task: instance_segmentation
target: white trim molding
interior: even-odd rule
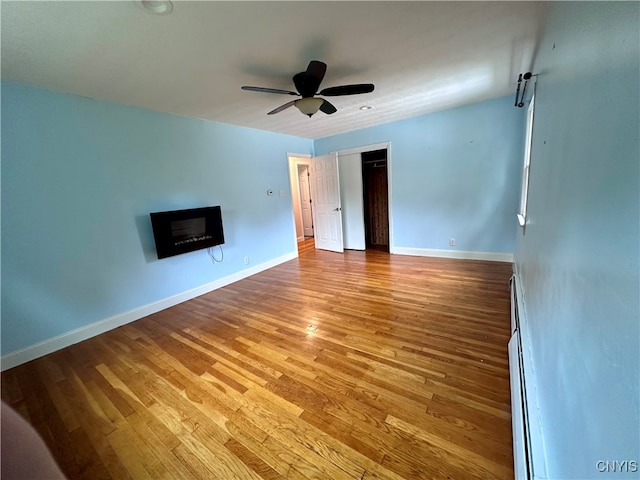
[[[390,146],[390,140],[385,142],[379,143],[343,149],[334,152],[339,156],[342,155],[347,155],[366,152],[378,150],[388,149]],[[333,151],[329,153],[334,153]]]
[[[503,253],[485,252],[431,249],[404,247],[390,247],[390,253],[395,254],[432,257],[456,259],[481,260],[503,262],[513,263],[514,259],[514,253]]]
[[[99,321],[76,329],[2,356],[0,360],[0,371],[6,370],[54,352],[111,330],[173,306],[223,287],[298,257],[297,246],[296,250],[279,257],[243,270],[193,289],[175,295]]]

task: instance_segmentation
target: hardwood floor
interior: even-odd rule
[[[311,252],[315,250],[315,242],[314,237],[305,237],[305,238],[302,242],[298,242],[298,251],[299,255],[303,255],[303,254]]]
[[[513,479],[507,346],[510,324],[508,281],[512,265],[504,263],[438,259],[390,255],[379,251],[334,253],[308,249],[298,259],[3,373],[1,396],[36,427],[69,479],[259,479],[429,479]]]

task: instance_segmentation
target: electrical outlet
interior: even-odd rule
[[[449,246],[451,246],[451,247],[455,246],[455,238],[450,238],[449,241]]]
[[[249,257],[247,256],[245,256],[244,259],[244,264],[247,265],[250,263]]]
[[[284,190],[280,190],[279,193],[280,197],[284,197],[285,196],[285,192]]]

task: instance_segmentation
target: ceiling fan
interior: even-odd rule
[[[309,64],[306,71],[298,73],[293,76],[293,81],[297,92],[285,90],[261,87],[247,86],[241,86],[242,90],[270,93],[284,94],[303,97],[302,98],[288,102],[269,112],[268,115],[272,115],[280,112],[292,106],[296,106],[302,113],[310,117],[319,110],[326,114],[333,114],[338,110],[329,101],[315,96],[316,94],[324,96],[339,96],[359,94],[372,92],[374,89],[374,84],[352,84],[326,88],[318,92],[318,89],[326,73],[327,65],[320,61],[312,60]]]

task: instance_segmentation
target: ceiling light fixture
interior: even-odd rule
[[[358,108],[362,111],[366,111],[369,110],[373,108],[372,106],[365,105]]]
[[[137,3],[147,11],[147,12],[158,15],[167,15],[171,13],[173,9],[173,5],[171,1],[167,0],[139,0],[135,3]]]
[[[310,117],[318,111],[324,102],[324,99],[320,98],[312,97],[307,97],[295,101],[294,105],[304,114]]]

